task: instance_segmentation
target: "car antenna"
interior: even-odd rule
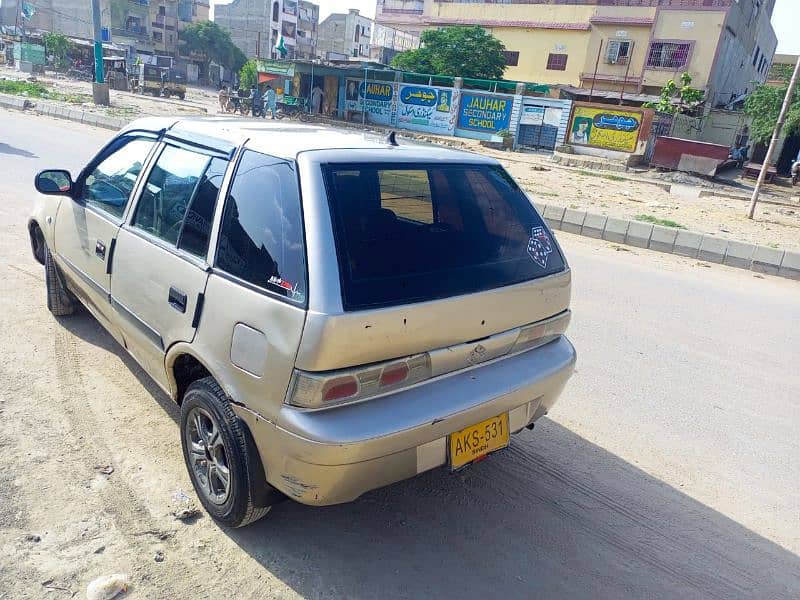
[[[394,146],[399,146],[399,144],[396,139],[396,133],[395,131],[391,131],[388,135],[386,140],[389,145]]]

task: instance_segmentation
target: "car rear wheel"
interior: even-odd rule
[[[263,476],[263,470],[258,453],[246,427],[234,413],[226,396],[216,381],[211,376],[191,383],[185,394],[181,409],[181,438],[184,457],[193,485],[203,506],[212,518],[224,525],[235,528],[245,526],[265,516],[280,494],[267,484]]]
[[[65,316],[73,314],[76,308],[77,300],[64,284],[62,276],[48,248],[45,245],[44,250],[47,306],[50,312],[55,316]]]

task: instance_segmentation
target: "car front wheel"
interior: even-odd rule
[[[263,479],[263,469],[248,430],[233,412],[226,396],[216,381],[211,376],[191,383],[185,394],[181,408],[181,438],[184,457],[193,485],[203,506],[212,518],[224,525],[231,527],[241,527],[256,521],[266,515],[278,494]]]

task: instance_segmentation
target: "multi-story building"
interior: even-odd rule
[[[377,0],[376,23],[419,34],[423,29],[451,25],[481,25],[505,44],[507,63],[506,78],[550,84],[565,84],[582,88],[657,94],[666,82],[685,71],[691,74],[694,86],[707,90],[713,105],[725,104],[765,79],[778,41],[770,22],[776,0]]]
[[[370,58],[375,61],[385,64],[389,64],[394,56],[401,52],[413,49],[418,48],[420,44],[420,40],[418,35],[405,31],[389,27],[375,23],[372,30],[372,37],[370,43]]]
[[[177,49],[179,32],[193,22],[208,20],[209,12],[209,0],[100,0],[101,22],[103,27],[105,40],[127,49],[131,57],[136,53],[174,55]],[[27,29],[59,32],[73,38],[91,39],[93,35],[91,4],[88,0],[35,0],[33,17],[24,23]],[[2,0],[0,7],[1,24],[6,25],[6,20],[11,19],[12,26],[17,16],[17,3],[24,0]]]
[[[370,55],[370,43],[374,21],[359,14],[359,10],[351,9],[346,13],[335,13],[328,16],[319,26],[317,53],[322,58],[363,58],[368,59]]]
[[[306,0],[300,0],[298,7],[297,24],[296,47],[295,52],[296,58],[310,60],[316,57],[317,30],[319,21],[319,6]]]
[[[214,21],[231,32],[232,41],[249,57],[280,58],[276,46],[282,36],[286,52],[285,58],[296,58],[300,55],[310,55],[309,49],[314,47],[319,10],[317,5],[301,0],[274,0],[270,3],[263,0],[235,0],[229,4],[217,4],[215,8]],[[301,27],[304,35],[299,37],[298,31]],[[298,37],[304,38],[299,44]]]

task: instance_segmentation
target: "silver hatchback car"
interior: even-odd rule
[[[111,140],[74,180],[66,170],[43,171],[36,177],[37,201],[28,225],[34,257],[45,266],[48,307],[55,316],[69,315],[81,303],[181,407],[181,441],[189,474],[204,508],[218,521],[234,528],[257,520],[285,495],[304,504],[325,505],[350,501],[371,490],[443,465],[456,471],[508,445],[511,436],[548,412],[572,374],[577,355],[564,334],[570,319],[570,271],[556,240],[525,194],[494,159],[447,149],[404,144],[303,125],[280,126],[227,119],[144,119],[134,123]]]

